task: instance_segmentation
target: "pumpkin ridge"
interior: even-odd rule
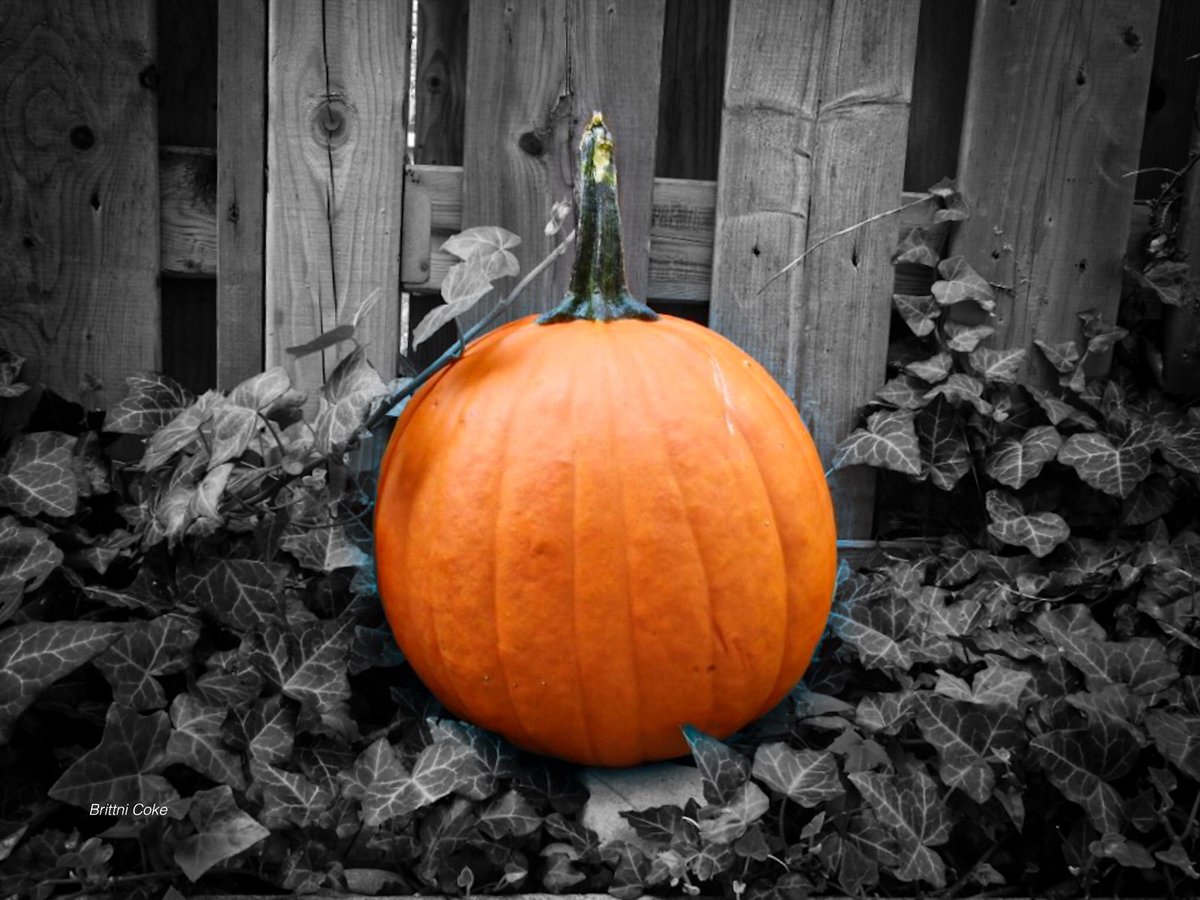
[[[628,645],[637,689],[632,692],[635,706],[631,714],[636,726],[633,730],[639,759],[646,759],[646,744],[643,732],[643,704],[641,695],[642,675],[636,645],[633,591],[630,582],[631,563],[629,542],[622,542],[624,589],[629,627]],[[615,456],[624,449],[622,443],[616,439],[614,424],[617,420],[617,393],[609,392],[607,396],[607,438]],[[611,328],[604,331],[605,362],[609,378],[615,383],[621,372],[615,353],[616,337]],[[628,533],[629,516],[624,461],[620,459],[614,470],[619,481],[621,532]]]
[[[463,701],[459,683],[461,677],[451,670],[446,661],[443,636],[444,626],[441,622],[437,604],[426,604],[428,608],[436,660],[436,664],[443,674],[442,681],[449,695],[446,699],[446,705],[466,711],[471,708]],[[471,401],[468,391],[456,391],[451,394],[442,414],[446,421],[455,421]],[[461,378],[475,360],[464,359],[459,361],[463,364],[454,377]],[[446,446],[441,446],[438,455],[443,461],[447,459]],[[441,474],[442,469],[433,469],[439,475],[438,481],[442,482],[450,476]],[[489,580],[495,591],[496,579],[494,570]],[[415,504],[409,503],[410,517]],[[446,369],[440,374],[450,375],[450,370]],[[443,467],[448,473],[449,465]],[[414,543],[410,539],[409,547]]]
[[[491,563],[491,583],[493,628],[497,638],[497,651],[496,656],[499,673],[512,715],[512,722],[525,738],[524,745],[535,751],[539,745],[523,719],[517,699],[512,691],[512,687],[502,648],[500,620],[499,574],[498,569],[501,517],[495,514],[493,523],[491,551],[488,555]],[[503,492],[504,479],[510,468],[507,464],[512,431],[518,419],[516,411],[522,397],[518,395],[513,397],[498,445],[500,449],[495,485],[490,494],[498,504]]]
[[[813,450],[812,454],[800,453],[795,455],[795,463],[807,470],[814,482],[825,484],[825,475],[810,434],[801,419],[794,419],[791,414],[797,411],[795,406],[770,375],[751,357],[747,356],[751,364],[748,370],[752,376],[751,380],[759,395],[767,400],[773,408],[781,413],[780,421],[788,423],[799,422],[800,428],[791,425],[790,430],[799,441]],[[787,660],[786,649],[781,660],[781,670],[766,704],[758,715],[766,714],[774,705],[770,697],[782,698],[794,687],[794,683],[784,684],[780,683]],[[792,564],[788,562],[791,557],[785,553],[785,570],[788,574],[787,619],[790,627],[795,621],[796,604],[792,592]],[[820,636],[809,655],[809,666],[820,640]],[[755,460],[761,474],[763,468],[756,454]],[[774,510],[775,498],[772,491],[769,495]],[[776,517],[776,531],[780,519]]]
[[[596,745],[591,732],[588,698],[580,653],[581,639],[578,624],[579,593],[577,589],[578,579],[579,536],[580,530],[577,526],[579,509],[578,498],[578,482],[580,475],[576,445],[572,443],[571,506],[572,539],[570,543],[571,557],[571,633],[574,639],[572,648],[576,683],[581,713],[583,738],[588,754],[591,758],[597,758]],[[571,379],[567,406],[572,410],[572,421],[575,405],[574,392],[579,389],[577,381]]]
[[[706,673],[709,690],[708,717],[712,717],[717,710],[716,673],[716,645],[720,643],[723,653],[726,648],[724,636],[717,620],[711,592],[711,577],[696,528],[695,522],[677,473],[675,461],[671,452],[657,407],[649,409],[645,404],[641,410],[646,421],[654,424],[662,440],[671,485],[683,508],[692,543],[703,575],[704,593],[707,605],[710,643],[709,662]],[[630,354],[635,364],[632,368],[640,383],[641,390],[635,393],[639,397],[654,396],[653,388],[647,377],[645,361],[640,354]],[[697,724],[692,722],[682,724]]]

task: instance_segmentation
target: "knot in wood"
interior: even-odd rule
[[[77,125],[70,130],[69,135],[69,140],[72,146],[77,149],[83,151],[89,150],[95,143],[95,135],[92,129],[86,125]]]
[[[545,151],[544,141],[536,132],[530,131],[521,134],[518,140],[518,146],[524,152],[532,156],[537,157],[541,156]]]
[[[338,96],[325,97],[314,110],[312,122],[314,139],[323,146],[335,149],[345,143],[349,136],[351,112],[347,103]]]

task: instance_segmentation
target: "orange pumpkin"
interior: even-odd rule
[[[567,300],[543,319],[527,318],[489,332],[416,393],[403,412],[382,463],[375,523],[379,585],[388,619],[410,664],[448,709],[529,749],[582,763],[619,766],[685,753],[681,724],[724,737],[773,707],[801,677],[826,623],[835,574],[835,524],[820,459],[792,403],[762,367],[726,339],[697,324],[652,313],[625,292],[610,136],[597,115],[583,138],[578,256]]]

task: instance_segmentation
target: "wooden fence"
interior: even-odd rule
[[[163,367],[198,388],[231,385],[267,365],[286,364],[309,390],[322,382],[340,348],[296,362],[284,351],[347,319],[370,294],[380,294],[365,327],[376,367],[394,373],[410,327],[434,304],[450,259],[438,249],[444,237],[466,226],[497,223],[521,235],[520,262],[530,268],[551,248],[542,228],[554,200],[570,195],[576,130],[594,108],[605,111],[618,141],[630,285],[662,310],[708,322],[761,360],[794,398],[826,456],[885,377],[893,292],[926,293],[929,274],[889,263],[897,237],[915,224],[931,225],[932,205],[919,203],[825,243],[787,277],[760,287],[800,251],[834,232],[911,201],[940,177],[956,174],[975,215],[943,239],[946,253],[962,253],[1001,290],[997,347],[1075,338],[1077,311],[1091,306],[1115,316],[1125,245],[1146,230],[1129,173],[1140,166],[1179,167],[1187,155],[1200,15],[1187,1],[1099,0],[1085,4],[998,0],[421,0],[415,6],[383,0],[0,0],[0,342],[31,358],[31,375],[74,397],[84,373],[100,380],[111,403],[132,370]],[[870,537],[873,481],[862,472],[832,476],[843,537]],[[545,308],[565,287],[569,260],[548,271],[513,314]],[[415,97],[415,148],[406,166],[410,87]],[[1143,175],[1139,189],[1150,196],[1162,181]]]

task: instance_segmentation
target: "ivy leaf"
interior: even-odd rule
[[[267,563],[252,559],[211,558],[203,560],[190,571],[181,574],[178,580],[182,598],[195,604],[219,622],[242,633],[260,624],[281,624],[285,619],[283,601],[283,585],[288,569],[285,565]]]
[[[140,464],[141,469],[151,471],[167,462],[175,454],[188,448],[200,439],[200,427],[208,418],[215,406],[224,401],[216,391],[210,391],[182,410],[165,425],[149,436]]]
[[[1183,773],[1195,780],[1200,780],[1200,715],[1191,715],[1156,709],[1146,713],[1145,723],[1147,730],[1163,757],[1175,764]]]
[[[912,666],[912,659],[900,642],[907,631],[912,617],[912,609],[908,602],[879,577],[856,575],[852,576],[839,586],[832,611],[829,617],[829,626],[838,637],[855,648],[866,668],[892,668],[906,670]]]
[[[985,706],[1006,707],[1017,709],[1020,696],[1033,677],[1031,673],[1007,668],[999,665],[991,665],[976,674],[973,681],[971,701]]]
[[[991,312],[995,306],[994,293],[991,287],[966,261],[962,256],[957,255],[939,262],[938,271],[944,280],[935,282],[932,288],[933,295],[941,305],[948,306],[969,300],[975,302],[987,312]]]
[[[751,771],[751,761],[725,744],[687,724],[683,730],[701,777],[704,796],[709,804],[724,806],[736,796],[738,790],[747,780]]]
[[[912,708],[914,695],[912,691],[870,693],[860,700],[855,713],[855,722],[869,733],[881,732],[887,734],[895,734],[901,725],[908,721]]]
[[[262,412],[269,410],[272,406],[284,399],[292,388],[291,378],[286,369],[281,366],[274,366],[241,382],[229,394],[229,403],[235,406]]]
[[[217,406],[211,415],[211,442],[209,468],[214,468],[224,463],[240,458],[247,449],[258,432],[261,422],[258,411],[229,403]]]
[[[917,410],[925,406],[927,402],[923,396],[929,387],[911,375],[903,374],[889,380],[876,392],[876,398],[882,403],[895,408],[910,410]]]
[[[698,837],[702,842],[724,844],[739,841],[747,835],[753,824],[767,812],[770,802],[766,793],[753,781],[748,781],[740,787],[732,800],[717,812],[716,817],[703,819],[699,822]],[[685,828],[690,824],[682,821],[685,816],[681,812],[677,827]],[[681,839],[686,842],[695,840],[689,835]],[[678,841],[681,836],[673,835]]]
[[[1089,415],[1066,402],[1039,389],[1024,384],[1025,389],[1046,414],[1052,424],[1056,426],[1065,423],[1074,423],[1089,429],[1094,429],[1098,427],[1096,421]]]
[[[1017,375],[1028,353],[1025,349],[1014,349],[996,350],[982,347],[978,347],[970,353],[968,358],[971,365],[988,384],[1016,384]]]
[[[108,412],[103,429],[109,432],[150,436],[168,423],[192,402],[192,396],[179,384],[167,376],[155,373],[139,373],[125,379],[129,390],[127,396]]]
[[[341,568],[366,566],[370,563],[370,557],[351,540],[341,524],[312,527],[291,526],[280,540],[280,549],[292,554],[301,566],[319,572],[331,572]]]
[[[374,402],[387,394],[387,386],[367,360],[364,348],[359,347],[342,359],[322,388],[317,415],[313,428],[315,448],[322,454],[328,455],[344,446],[363,426]]]
[[[1070,530],[1065,520],[1055,513],[1047,512],[1026,514],[1018,500],[1007,492],[992,490],[986,494],[986,504],[990,521],[987,531],[1003,543],[1024,547],[1040,558],[1045,556],[1070,536]]]
[[[893,265],[908,263],[921,265],[931,268],[936,267],[940,258],[939,252],[931,242],[931,235],[926,228],[918,226],[909,230],[891,257],[891,261]]]
[[[915,476],[920,474],[920,454],[912,413],[905,410],[883,410],[870,415],[866,428],[856,429],[838,445],[833,458],[832,468],[837,469],[852,465],[867,465],[888,469]]]
[[[970,217],[969,207],[964,197],[957,187],[955,181],[949,178],[944,178],[929,189],[930,193],[942,200],[943,208],[937,211],[934,216],[934,221],[938,223],[942,222],[963,221]]]
[[[6,348],[0,347],[0,397],[17,397],[28,389],[29,385],[16,382],[25,361],[25,358]]]
[[[971,469],[972,457],[957,415],[952,405],[942,397],[938,397],[915,416],[915,426],[920,445],[923,473],[940,490],[951,491],[959,481]]]
[[[74,762],[47,792],[55,799],[87,809],[92,805],[147,803],[152,804],[175,799],[177,795],[170,783],[160,775],[154,774],[165,763],[165,748],[170,730],[167,712],[159,711],[146,716],[115,703],[108,707],[103,735],[98,745]]]
[[[271,764],[285,763],[291,758],[294,745],[297,717],[295,709],[284,703],[278,694],[249,704],[234,708],[223,732],[232,745],[246,753],[252,759]]]
[[[492,280],[488,277],[484,262],[479,258],[471,258],[464,262],[456,264],[449,269],[443,281],[442,294],[446,301],[443,305],[433,308],[422,320],[413,331],[413,347],[417,347],[435,333],[444,325],[471,308],[492,289]]]
[[[972,406],[982,415],[987,415],[992,412],[993,406],[982,398],[984,385],[977,379],[962,373],[953,373],[942,383],[937,385],[925,395],[927,400],[932,400],[938,396],[942,396],[954,403],[966,403]]]
[[[508,251],[522,242],[519,236],[498,226],[477,226],[463,231],[451,237],[442,245],[441,249],[463,260],[478,259],[487,278],[493,280],[507,276],[514,276],[519,273],[519,264],[515,256]]]
[[[76,510],[80,490],[75,476],[73,451],[76,443],[76,437],[56,432],[37,432],[19,436],[15,439],[0,465],[0,506],[6,506],[19,515],[33,517],[43,513],[53,517],[72,516]]]
[[[1061,374],[1071,373],[1081,359],[1075,341],[1067,341],[1059,343],[1048,343],[1039,339],[1035,339],[1034,344],[1042,351],[1043,355],[1053,368]]]
[[[419,832],[420,843],[425,849],[417,869],[418,876],[428,884],[434,885],[439,867],[455,851],[466,845],[475,830],[475,816],[471,803],[463,798],[456,798],[450,805],[438,807],[422,822]]]
[[[1156,851],[1154,855],[1160,861],[1178,868],[1184,872],[1189,878],[1196,879],[1200,878],[1200,873],[1196,869],[1181,843],[1176,842],[1167,850]]]
[[[182,764],[222,785],[244,790],[246,786],[240,759],[223,746],[221,738],[222,725],[229,711],[223,706],[208,705],[187,693],[177,694],[171,704],[170,716],[174,727],[167,741],[164,762]]]
[[[973,352],[981,341],[991,336],[995,333],[994,327],[985,325],[967,325],[950,321],[944,324],[943,328],[947,341],[947,346],[950,350],[960,352]]]
[[[1118,777],[1127,772],[1138,752],[1138,746],[1133,736],[1118,726],[1105,727],[1093,722],[1087,729],[1047,732],[1034,738],[1029,745],[1034,757],[1042,767],[1050,781],[1070,800],[1083,807],[1093,825],[1102,833],[1120,833],[1124,822],[1123,801],[1120,794],[1105,780]]]
[[[320,334],[311,340],[299,345],[290,346],[285,348],[285,352],[294,358],[299,359],[335,346],[344,341],[353,339],[357,329],[353,323],[342,323]]]
[[[941,308],[932,294],[926,295],[911,295],[893,294],[893,304],[913,334],[919,337],[923,337],[932,333],[936,325]],[[936,258],[929,265],[936,265]]]
[[[951,824],[949,814],[933,780],[920,770],[903,779],[888,775],[864,772],[852,773],[848,776],[880,820],[895,836],[899,844],[900,865],[895,874],[902,881],[924,881],[938,888],[945,887],[945,870],[943,860],[929,848],[945,843],[949,838]]]
[[[1106,834],[1100,840],[1094,841],[1089,845],[1089,851],[1097,857],[1114,859],[1123,866],[1136,868],[1151,869],[1155,867],[1153,859],[1143,845],[1118,834]]]
[[[303,828],[316,823],[334,800],[332,793],[323,787],[314,783],[301,774],[286,771],[256,760],[250,760],[251,778],[262,792],[263,808],[258,819],[270,829],[282,828],[293,825]]]
[[[619,815],[626,820],[640,838],[651,843],[667,844],[684,839],[683,834],[689,826],[683,821],[685,813],[679,806],[666,805],[642,810],[618,810]],[[699,833],[695,831],[695,826],[690,826],[694,836]]]
[[[1009,438],[1001,441],[985,460],[984,472],[997,481],[1015,490],[1023,487],[1031,480],[1039,475],[1046,463],[1056,458],[1062,445],[1062,438],[1053,426],[1035,426],[1027,431],[1018,439]]]
[[[237,806],[229,785],[222,785],[211,789],[200,791],[193,795],[188,817],[195,828],[195,833],[181,841],[174,850],[173,860],[193,883],[215,865],[236,856],[270,836],[270,831]]]
[[[1152,473],[1148,478],[1136,486],[1130,495],[1122,504],[1121,517],[1121,525],[1145,525],[1169,513],[1174,507],[1178,497],[1170,481],[1160,474]]]
[[[63,561],[63,553],[46,535],[41,528],[23,526],[14,516],[4,516],[0,521],[0,579],[21,584],[30,589],[38,587]]]
[[[938,750],[941,779],[950,787],[960,789],[979,804],[987,803],[995,786],[995,774],[988,762],[988,757],[996,753],[1011,754],[1021,747],[1025,738],[1024,723],[1015,716],[969,702],[922,692],[919,696],[917,723],[925,739]]]
[[[517,790],[510,790],[494,800],[480,813],[478,827],[483,834],[496,841],[507,837],[522,837],[533,833],[542,822],[542,818],[528,801]]]
[[[953,362],[953,357],[947,352],[943,351],[927,359],[915,361],[906,365],[904,371],[925,381],[932,384],[942,381],[949,375]]]
[[[1074,469],[1084,482],[1105,493],[1122,498],[1128,497],[1137,485],[1149,475],[1151,451],[1143,436],[1136,432],[1115,446],[1106,435],[1090,432],[1070,436],[1059,450],[1058,460]]]
[[[123,630],[121,625],[83,622],[29,622],[6,628],[0,635],[0,718],[0,746],[11,739],[16,720],[46,687],[90,660],[118,639]]]
[[[769,788],[806,808],[810,808],[843,795],[845,790],[840,780],[837,762],[831,753],[824,751],[796,750],[784,743],[772,743],[758,746],[754,758],[752,775]]]
[[[337,621],[323,622],[304,628],[300,636],[279,626],[269,625],[253,635],[248,659],[269,683],[275,686],[286,696],[301,703],[303,708],[313,711],[325,721],[334,715],[351,695],[347,677],[346,658],[352,634],[353,620],[347,617]]]
[[[1184,420],[1175,424],[1167,433],[1160,451],[1165,461],[1178,468],[1193,473],[1200,474],[1200,407],[1191,407]]]
[[[200,634],[199,623],[184,615],[170,614],[128,625],[123,635],[92,661],[112,687],[114,701],[137,711],[164,708],[167,696],[154,676],[183,671],[188,665],[192,650]]]

